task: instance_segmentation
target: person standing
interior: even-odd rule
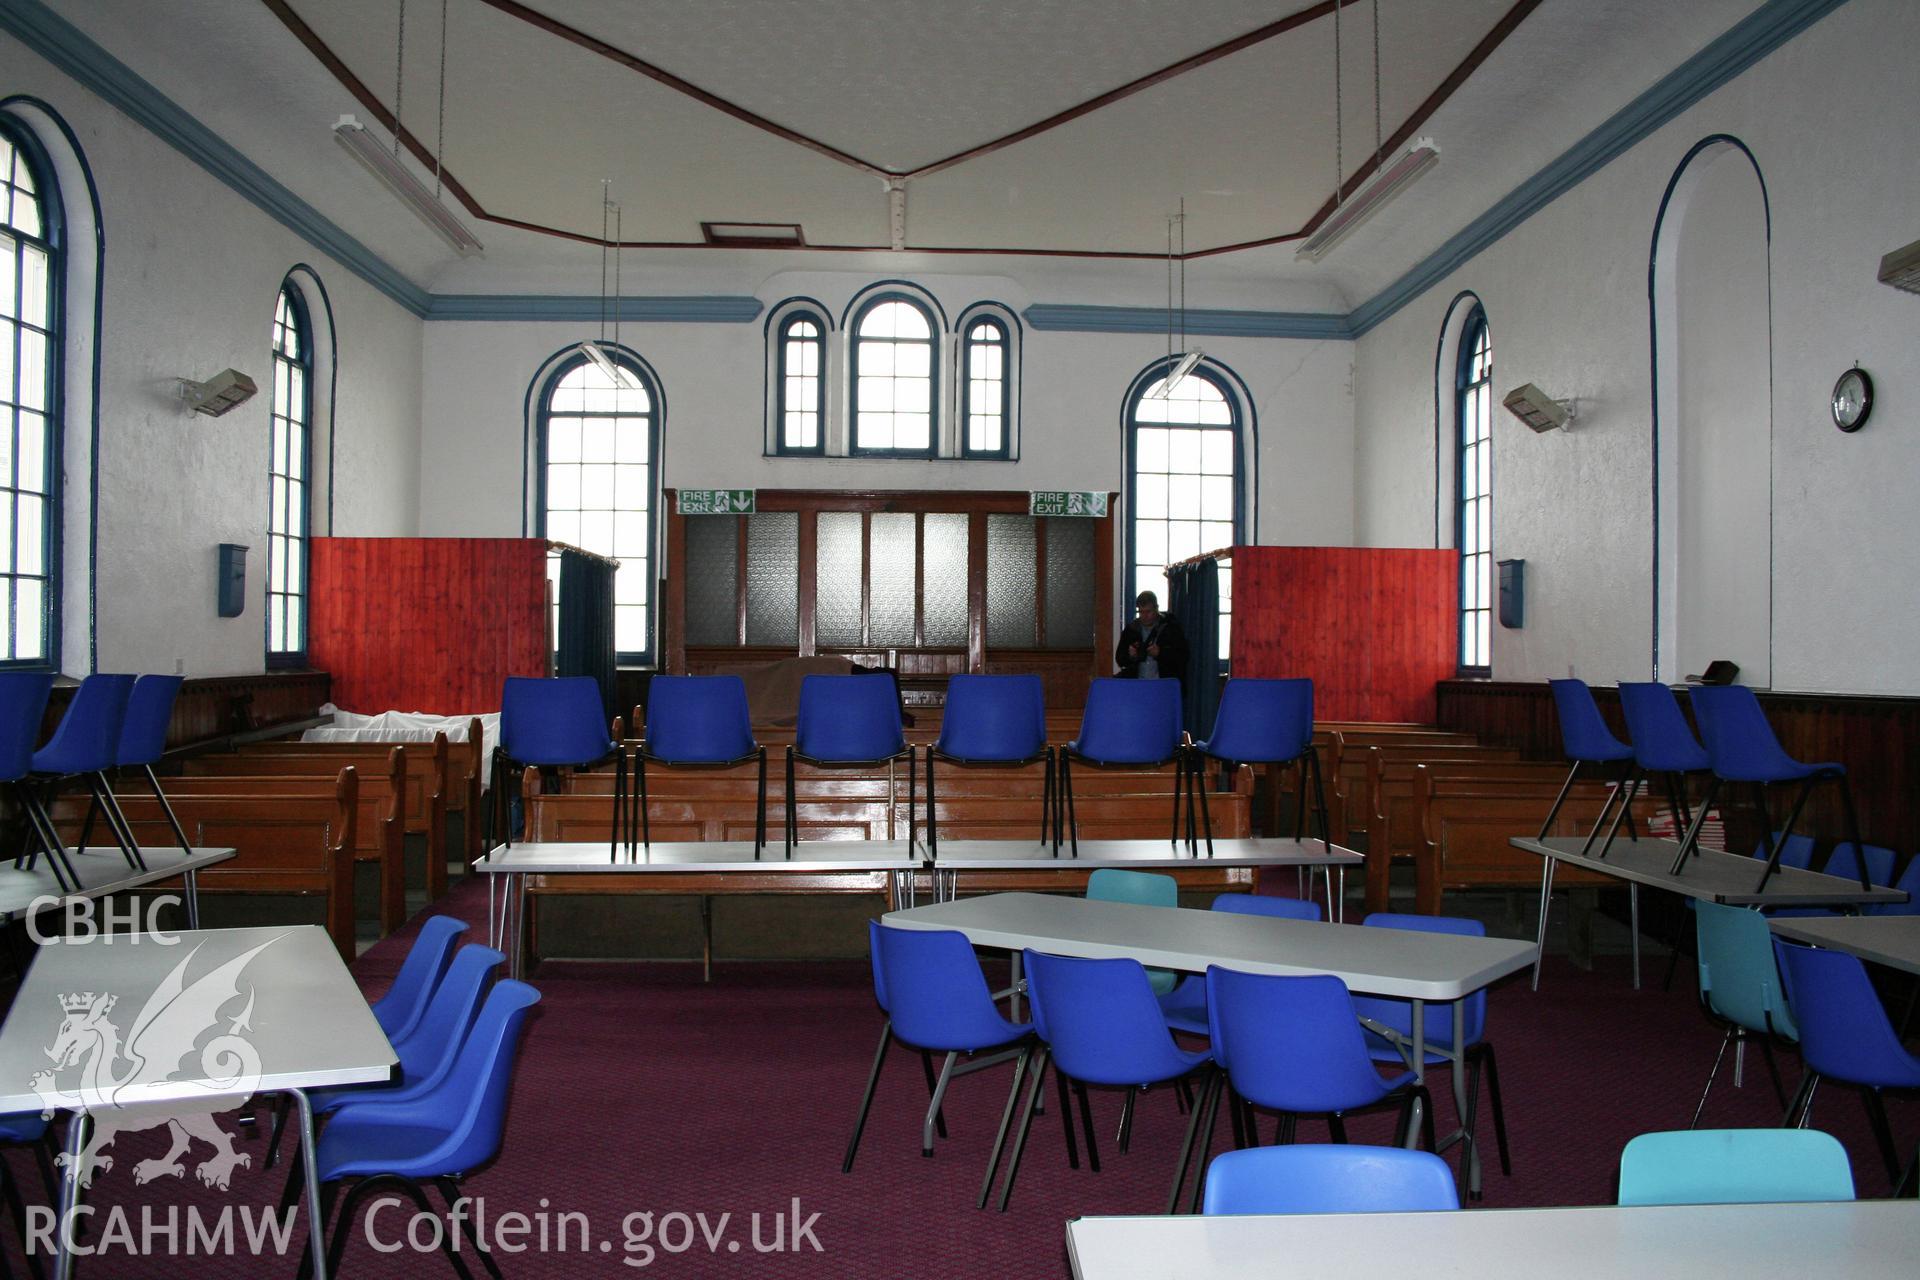
[[[1123,629],[1115,654],[1120,677],[1145,679],[1162,678],[1179,680],[1185,677],[1188,660],[1187,643],[1179,623],[1169,615],[1160,612],[1156,593],[1144,590],[1137,598],[1138,619]]]

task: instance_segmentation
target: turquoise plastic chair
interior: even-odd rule
[[[1729,1026],[1688,1127],[1696,1126],[1729,1044],[1751,1042],[1759,1046],[1781,1105],[1787,1101],[1770,1043],[1774,1037],[1797,1043],[1799,1035],[1782,982],[1767,919],[1755,910],[1700,901],[1695,905],[1700,998],[1709,1015]]]
[[[1459,1201],[1452,1168],[1434,1153],[1368,1146],[1303,1144],[1228,1151],[1214,1158],[1208,1166],[1202,1211],[1208,1215],[1357,1213],[1459,1210]]]
[[[1178,881],[1168,875],[1102,867],[1089,876],[1086,892],[1086,899],[1162,907],[1178,907]],[[1148,967],[1147,972],[1155,996],[1164,996],[1173,990],[1180,977],[1173,971]]]
[[[1847,1201],[1855,1198],[1850,1164],[1843,1146],[1827,1132],[1801,1129],[1724,1129],[1647,1133],[1632,1139],[1622,1151],[1618,1202],[1622,1206]]]

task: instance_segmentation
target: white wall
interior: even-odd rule
[[[1920,300],[1874,282],[1879,256],[1919,234],[1920,167],[1914,166],[1910,122],[1920,114],[1920,86],[1907,55],[1920,37],[1920,8],[1906,0],[1853,0],[1660,129],[1361,338],[1357,345],[1355,501],[1357,540],[1368,545],[1432,545],[1435,489],[1433,359],[1447,303],[1463,288],[1480,294],[1492,323],[1498,387],[1533,381],[1557,395],[1582,398],[1577,428],[1538,437],[1504,414],[1495,426],[1495,555],[1528,559],[1527,627],[1495,632],[1494,675],[1514,680],[1575,673],[1598,682],[1651,674],[1652,392],[1647,273],[1654,220],[1666,185],[1692,144],[1716,132],[1740,137],[1754,152],[1772,204],[1772,685],[1786,689],[1920,694],[1912,637],[1920,631],[1920,507],[1911,494],[1919,470]],[[1877,403],[1870,426],[1852,438],[1834,431],[1825,406],[1834,379],[1856,359],[1875,375]]]
[[[624,324],[620,342],[643,356],[659,375],[667,405],[662,482],[667,486],[841,489],[1122,489],[1121,418],[1126,390],[1142,369],[1165,355],[1163,336],[1025,331],[1019,459],[1009,463],[764,456],[764,316],[749,324]],[[422,534],[437,536],[512,536],[521,533],[524,408],[530,380],[548,356],[599,331],[596,323],[435,322],[426,327],[420,509]],[[1265,543],[1346,545],[1353,536],[1351,342],[1204,337],[1193,341],[1243,379],[1253,400],[1259,443],[1258,540]],[[761,282],[756,295],[770,307],[794,295],[819,299],[837,323],[853,294],[887,274],[878,270],[860,274],[782,273]],[[970,303],[991,298],[1021,312],[1031,300],[1018,282],[1003,277],[915,275],[953,319]],[[1048,302],[1079,302],[1102,291],[1092,280],[1081,297],[1049,289]]]
[[[418,486],[418,394],[422,324],[220,182],[6,36],[0,37],[0,97],[24,93],[44,100],[73,127],[99,189],[106,242],[100,398],[97,664],[101,670],[241,674],[263,670],[271,320],[279,285],[296,262],[310,263],[331,297],[338,338],[338,395],[334,410],[334,532],[410,535]],[[67,467],[64,671],[77,676],[88,670],[86,417],[69,413]],[[230,366],[252,376],[262,393],[218,420],[188,413],[173,396],[177,377],[202,379]],[[224,541],[249,545],[247,608],[241,618],[220,619],[215,610],[215,546]],[[326,532],[326,422],[316,423],[314,532]],[[69,347],[68,387],[92,377],[83,345]],[[78,182],[63,184],[65,201],[86,200]]]

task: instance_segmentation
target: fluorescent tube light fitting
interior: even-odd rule
[[[333,128],[337,141],[423,222],[445,240],[462,257],[482,252],[483,246],[459,219],[390,151],[352,115],[342,115]]]
[[[585,341],[577,345],[577,350],[591,361],[619,388],[625,390],[639,390],[638,385],[628,371],[597,341]]]
[[[1317,261],[1340,241],[1436,164],[1439,156],[1437,144],[1428,136],[1414,141],[1402,155],[1376,171],[1362,186],[1335,209],[1296,249],[1296,259]]]

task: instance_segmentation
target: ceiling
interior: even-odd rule
[[[663,281],[785,268],[895,270],[908,260],[962,273],[1162,275],[1170,214],[1185,200],[1185,241],[1197,279],[1311,287],[1335,306],[1367,298],[1756,5],[1741,0],[1378,0],[1379,130],[1389,159],[1397,138],[1432,134],[1443,154],[1439,168],[1319,264],[1295,263],[1291,241],[1322,216],[1334,193],[1337,145],[1349,187],[1375,163],[1375,0],[1344,0],[1339,13],[1339,134],[1335,128],[1335,5],[1329,0],[1053,0],[1045,5],[1004,0],[444,0],[423,0],[405,0],[404,56],[396,73],[402,0],[84,0],[61,14],[415,282],[440,291],[591,291],[603,181],[621,206],[628,270],[660,271]],[[411,161],[431,184],[437,156],[447,199],[488,247],[484,256],[460,262],[329,140],[329,125],[350,111],[386,139],[396,100]],[[811,251],[707,250],[702,221],[799,223]],[[905,254],[891,254],[888,178],[905,183]]]

